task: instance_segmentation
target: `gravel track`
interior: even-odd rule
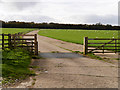
[[[82,48],[80,45],[62,41],[38,35],[38,46],[39,52],[40,50],[39,56],[43,57],[42,59],[38,59],[34,60],[33,65],[38,66],[37,71],[36,69],[37,76],[35,76],[35,80],[34,85],[30,86],[33,88],[118,88],[118,69],[116,64],[112,64],[107,62],[102,61],[88,58],[78,54],[76,54],[64,49],[63,48],[77,50],[82,50]],[[35,34],[39,31],[33,31],[28,34]],[[23,86],[19,86],[17,87],[21,87]],[[64,47],[62,48],[59,47]]]

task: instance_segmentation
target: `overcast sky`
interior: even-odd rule
[[[49,22],[66,23],[70,23],[77,24],[84,23],[91,24],[95,23],[100,22],[104,24],[108,24],[117,25],[118,21],[118,1],[120,0],[27,0],[24,2],[25,0],[0,0],[0,20],[11,21],[9,20],[22,21],[45,22]]]

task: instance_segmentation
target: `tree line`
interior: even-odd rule
[[[120,26],[114,26],[107,24],[108,25],[104,25],[100,23],[92,24],[93,25],[83,24],[66,24],[52,23],[53,22],[49,23],[41,23],[27,22],[12,21],[4,22],[6,21],[1,21],[2,23],[2,27],[5,28],[32,28],[47,29],[80,29],[95,30],[120,30]]]

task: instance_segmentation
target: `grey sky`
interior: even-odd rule
[[[92,24],[95,23],[100,22],[104,24],[110,24],[117,25],[118,21],[118,1],[120,0],[28,0],[25,2],[24,2],[25,0],[0,0],[0,19],[3,20],[7,21],[9,20],[26,21],[43,22],[50,22],[67,23],[71,23],[75,24],[84,23]]]

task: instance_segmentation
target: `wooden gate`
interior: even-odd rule
[[[7,48],[11,49],[15,48],[14,49],[19,47],[24,48],[28,50],[32,53],[36,55],[38,55],[38,45],[37,38],[37,34],[30,34],[32,35],[28,34],[27,35],[25,34],[17,33],[19,34],[0,34],[2,37],[2,39],[0,39],[2,42],[0,45],[2,45],[2,48],[1,49],[3,50]]]
[[[111,38],[113,39],[107,38],[91,38],[85,37],[84,40],[84,52],[83,50],[84,54],[91,53],[115,53],[120,52],[120,42],[119,41],[120,39]],[[93,42],[88,42],[91,41]],[[97,43],[96,41],[97,39]]]

